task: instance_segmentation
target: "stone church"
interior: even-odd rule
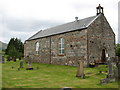
[[[107,57],[115,57],[115,35],[105,16],[104,17],[103,7],[100,6],[96,7],[97,12],[95,16],[88,17],[80,20],[79,21],[78,17],[75,17],[75,21],[64,24],[54,27],[39,31],[39,32],[32,36],[27,40],[25,41],[24,46],[24,55],[25,57],[30,56],[33,63],[34,62],[42,63],[53,64],[64,65],[77,66],[78,60],[84,60],[84,65],[88,67],[89,63],[97,63],[97,64],[101,63],[105,63]]]

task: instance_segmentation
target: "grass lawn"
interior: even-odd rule
[[[77,67],[67,66],[54,65],[48,64],[33,63],[32,65],[34,69],[35,70],[26,70],[27,66],[28,65],[24,63],[24,68],[22,68],[19,72],[18,70],[19,64],[19,60],[16,61],[18,62],[12,62],[14,61],[7,62],[3,64],[2,65],[2,87],[5,88],[61,88],[65,87],[76,88],[118,88],[118,83],[116,82],[105,84],[100,85],[99,83],[100,79],[105,78],[106,74],[107,73],[98,74],[98,70],[99,71],[97,67],[93,68],[85,68],[85,79],[78,78],[76,77]],[[12,66],[14,67],[13,69],[11,68]],[[39,67],[39,69],[36,68]]]

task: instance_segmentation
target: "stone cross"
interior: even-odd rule
[[[84,78],[84,61],[83,60],[79,60],[78,63],[79,64],[77,72],[76,77],[79,77]]]

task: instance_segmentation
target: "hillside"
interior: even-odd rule
[[[5,50],[7,48],[7,44],[0,41],[0,50]]]

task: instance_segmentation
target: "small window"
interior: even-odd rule
[[[65,48],[64,43],[64,38],[60,38],[59,41],[59,54],[63,55],[65,53],[65,49],[64,46]]]
[[[37,56],[39,52],[39,42],[36,42],[36,47],[35,49]]]

